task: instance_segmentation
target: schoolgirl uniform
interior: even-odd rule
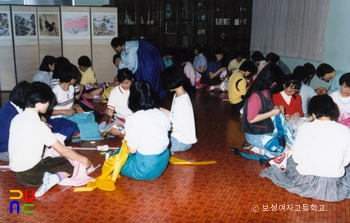
[[[136,112],[126,118],[125,129],[126,134],[124,138],[127,142],[127,145],[132,148],[137,148],[136,154],[130,154],[126,162],[121,170],[121,174],[139,180],[150,180],[159,177],[164,171],[168,165],[170,154],[168,147],[169,143],[168,132],[170,129],[171,124],[169,119],[163,112],[155,108],[154,109],[142,110]]]

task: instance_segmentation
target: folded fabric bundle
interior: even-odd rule
[[[77,123],[78,127],[80,131],[80,140],[103,140],[103,138],[99,133],[99,127],[95,119],[94,113],[91,110],[90,112],[76,113],[72,116],[63,115],[63,118],[65,118],[76,123]]]

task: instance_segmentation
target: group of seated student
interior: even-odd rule
[[[185,151],[191,148],[197,141],[193,109],[189,94],[199,88],[209,91],[217,89],[227,90],[232,113],[241,114],[243,129],[247,143],[243,144],[243,149],[255,152],[259,150],[259,154],[247,155],[234,148],[230,149],[246,158],[258,160],[263,164],[281,156],[287,160],[287,165],[283,170],[274,165],[264,169],[260,176],[270,178],[275,184],[299,195],[327,201],[339,201],[350,197],[350,179],[349,175],[350,147],[350,73],[337,72],[331,65],[323,63],[316,68],[309,63],[295,67],[292,73],[273,51],[265,57],[258,51],[253,52],[250,60],[244,58],[242,50],[237,52],[234,59],[228,63],[224,62],[224,49],[216,49],[214,60],[207,62],[202,45],[195,45],[193,51],[168,49],[163,54],[163,59],[157,50],[144,41],[126,41],[120,38],[114,38],[110,44],[117,53],[113,56],[113,63],[117,68],[108,97],[106,113],[115,123],[108,133],[113,135],[123,137],[130,153],[127,161],[121,170],[121,174],[140,180],[148,180],[157,178],[163,173],[168,164],[170,153]],[[57,140],[52,133],[60,133],[69,139],[79,137],[79,129],[75,123],[62,118],[63,114],[70,116],[83,111],[82,107],[74,102],[81,99],[87,102],[98,98],[104,91],[103,84],[99,85],[91,68],[91,60],[86,56],[80,57],[78,61],[79,69],[64,57],[45,56],[31,84],[25,81],[18,83],[10,94],[10,99],[0,111],[0,132],[4,133],[0,141],[0,160],[10,162],[10,167],[19,183],[29,186],[40,186],[34,196],[40,197],[53,186],[72,174],[73,168],[65,158],[80,161],[90,168],[91,162],[87,158],[69,150]],[[160,72],[158,77],[144,76],[145,63],[140,61],[151,54],[157,62],[151,70]],[[38,151],[43,145],[50,146],[63,155],[60,159],[42,158]],[[174,93],[171,110],[156,107],[156,101],[165,94]],[[307,121],[298,127],[298,131],[296,135],[286,133],[290,120],[307,117]],[[34,125],[38,125],[39,132],[34,132],[19,143],[14,136]],[[328,89],[321,87],[315,90],[309,85],[315,74],[321,79],[329,83]],[[23,143],[33,151],[28,155],[30,162],[23,162]],[[40,134],[40,141],[34,141]],[[120,131],[120,124],[125,128]],[[337,140],[329,140],[330,136]],[[125,54],[126,49],[131,55]],[[267,142],[266,137],[272,138]],[[155,124],[152,120],[158,120]],[[20,129],[22,122],[24,127]]]
[[[35,193],[35,197],[40,197],[52,187],[64,179],[72,175],[74,169],[68,159],[84,164],[87,169],[92,165],[91,161],[87,158],[67,148],[56,138],[51,129],[47,126],[45,118],[40,118],[55,105],[56,99],[52,89],[47,83],[36,81],[30,83],[23,81],[18,83],[10,93],[10,101],[6,103],[0,111],[0,130],[2,134],[1,141],[1,151],[0,156],[1,160],[9,162],[10,169],[13,171],[17,182],[25,186],[34,187],[40,187]],[[42,158],[44,146],[50,147],[58,152],[62,156],[54,158],[50,157]]]
[[[85,86],[92,86],[93,92],[100,89],[95,86],[97,82],[91,69],[91,60],[83,55],[78,61],[79,69],[66,58],[46,56],[43,60],[39,71],[35,76],[31,84],[25,81],[18,83],[10,94],[10,101],[4,105],[0,112],[0,130],[3,134],[0,143],[0,159],[10,163],[10,169],[14,172],[16,180],[22,185],[40,187],[35,193],[35,197],[40,197],[52,187],[72,175],[74,168],[67,159],[74,160],[84,164],[87,168],[92,166],[91,161],[87,158],[66,148],[64,144],[57,140],[55,133],[59,133],[66,136],[66,140],[80,136],[78,125],[62,117],[62,115],[72,116],[73,114],[83,112],[82,106],[75,103],[80,97],[91,93]],[[136,80],[135,75],[131,70],[125,67],[117,70],[107,104],[106,114],[118,120],[126,127],[122,135],[117,127],[110,130],[111,134],[124,137],[130,154],[125,164],[121,170],[122,174],[140,180],[149,180],[159,177],[168,165],[170,153],[185,151],[191,148],[197,141],[193,110],[190,98],[186,90],[190,86],[194,87],[193,80],[191,86],[190,77],[185,74],[184,70],[180,65],[174,64],[162,71],[160,76],[162,88],[169,93],[174,92],[173,102],[170,110],[163,108],[156,108],[157,97],[151,84],[144,80]],[[51,147],[63,156],[59,158],[42,157],[42,150],[44,146]],[[113,63],[118,67],[121,60],[120,53],[113,56]],[[24,140],[16,141],[16,135],[21,135],[26,132]],[[190,60],[187,56],[183,65],[190,64]],[[35,131],[30,131],[31,126],[37,126]],[[87,96],[89,101],[94,98]]]
[[[242,105],[242,126],[247,142],[243,148],[260,154],[244,153],[233,147],[231,150],[245,158],[259,160],[262,165],[281,156],[287,160],[286,167],[282,169],[276,164],[264,169],[260,176],[269,178],[277,185],[301,196],[327,201],[340,201],[350,197],[350,179],[349,175],[350,151],[350,73],[344,73],[336,70],[328,64],[322,63],[316,69],[312,64],[308,63],[296,67],[292,73],[284,73],[278,64],[264,59],[259,52],[254,52],[252,59],[261,69],[248,88],[246,84],[240,88],[248,90],[243,95],[239,95],[237,80],[244,75],[244,62],[241,66],[241,75],[232,74],[229,81],[229,94],[232,110],[236,111]],[[287,135],[284,125],[290,120],[298,117],[308,117],[307,121],[300,125],[295,136]],[[330,83],[328,88],[313,89],[309,84],[315,73],[321,79]],[[282,114],[285,122],[278,124]],[[264,141],[268,135],[272,139],[268,142]],[[278,131],[282,131],[282,141],[279,137]],[[234,99],[240,103],[232,103]],[[331,136],[334,140],[329,140]],[[236,105],[240,105],[237,109]]]

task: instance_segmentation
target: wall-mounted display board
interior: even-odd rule
[[[113,65],[112,60],[113,56],[115,53],[110,44],[112,39],[118,35],[118,16],[117,12],[115,8],[111,8],[91,7],[91,16],[92,50],[92,55],[93,69],[95,73],[97,80],[101,82],[104,81],[111,82],[116,72],[116,67]],[[108,62],[106,67],[106,61]]]
[[[60,8],[57,6],[45,6],[41,7],[37,7],[37,22],[38,26],[39,46],[39,52],[40,64],[42,60],[47,54],[52,56],[57,57],[62,55],[62,51],[61,32],[60,25],[61,21],[60,16]]]
[[[0,65],[1,69],[0,78],[0,91],[11,91],[16,82],[15,72],[15,68],[13,48],[12,34],[11,25],[12,22],[10,10],[10,6],[6,5],[1,5],[0,8],[0,49],[1,47],[0,54]]]
[[[42,59],[47,55],[67,57],[71,62],[76,65],[79,57],[85,55],[91,58],[94,71],[99,82],[105,81],[109,82],[113,80],[116,69],[112,62],[114,52],[110,45],[112,38],[118,36],[118,7],[83,7],[61,6],[34,6],[12,5],[0,5],[0,65],[1,69],[0,76],[0,91],[10,91],[20,81],[25,80],[31,82],[33,77],[38,70]]]
[[[36,7],[32,6],[11,6],[12,12],[12,22],[14,45],[15,61],[16,69],[17,81],[28,80],[26,81],[31,81],[36,72],[38,71],[40,58],[39,60],[38,36],[37,29],[37,18]]]
[[[91,46],[90,23],[90,7],[76,7],[62,6],[61,9],[62,35],[63,56],[67,57],[70,61],[72,63],[76,65],[78,60],[80,56],[85,55],[91,59]]]

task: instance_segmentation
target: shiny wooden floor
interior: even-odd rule
[[[73,193],[73,187],[67,189],[62,186],[55,186],[42,197],[34,200],[34,206],[26,208],[34,210],[34,214],[19,213],[9,213],[10,195],[9,190],[17,190],[33,189],[19,185],[10,171],[0,173],[0,197],[0,222],[308,222],[350,222],[350,199],[335,204],[302,197],[290,193],[274,185],[269,179],[259,177],[259,174],[265,166],[261,166],[258,161],[246,160],[230,151],[230,147],[241,147],[245,140],[241,128],[240,119],[231,114],[229,103],[219,100],[226,94],[217,92],[203,93],[199,91],[193,97],[193,105],[196,119],[198,143],[188,151],[174,154],[173,156],[190,161],[216,160],[217,164],[195,166],[170,164],[160,178],[152,181],[139,181],[123,176],[116,181],[116,190],[112,192],[103,191],[96,189],[91,192]],[[115,138],[101,141],[72,144],[73,146],[88,147],[94,147],[101,145],[119,146],[121,139]],[[80,153],[87,156],[93,161],[94,165],[103,164],[104,156],[95,151],[80,151]],[[170,98],[162,102],[164,107],[170,108]],[[94,177],[98,176],[101,172],[101,168],[92,173]],[[19,201],[21,205],[25,203],[23,198]]]

